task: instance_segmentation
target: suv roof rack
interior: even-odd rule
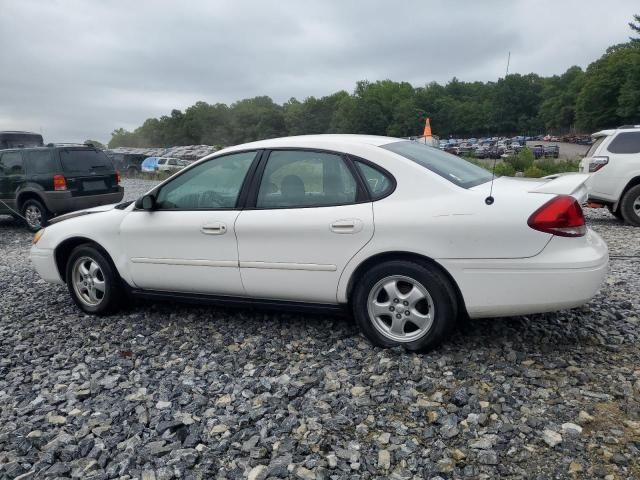
[[[63,142],[57,142],[55,143],[49,143],[45,146],[49,147],[68,146],[78,146],[96,148],[94,144],[90,143],[83,143]]]
[[[640,128],[640,125],[623,125],[619,127],[617,128],[619,129],[631,129]]]

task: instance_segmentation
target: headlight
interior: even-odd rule
[[[45,228],[41,229],[37,232],[35,234],[33,238],[33,243],[34,245],[38,243],[38,242],[41,238],[45,232]]]

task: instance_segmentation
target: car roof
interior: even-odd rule
[[[263,149],[281,147],[316,148],[328,149],[351,145],[359,145],[380,146],[404,140],[406,139],[392,137],[368,135],[346,134],[319,134],[317,135],[306,135],[276,138],[257,141],[226,148],[216,153],[226,152],[238,150],[253,149]]]

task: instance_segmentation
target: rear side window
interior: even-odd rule
[[[620,154],[633,154],[640,153],[640,132],[626,132],[624,133],[619,133],[611,142],[607,148],[609,152]]]
[[[354,161],[366,182],[371,197],[374,201],[387,195],[393,187],[393,182],[386,174],[375,168],[369,165],[359,161]]]
[[[8,175],[17,175],[24,174],[24,170],[22,160],[22,156],[20,152],[8,152],[3,154],[0,158],[0,170],[3,174]]]
[[[82,149],[80,150],[61,150],[60,155],[63,170],[67,172],[84,173],[89,173],[93,172],[100,173],[114,171],[113,163],[105,153],[99,150]]]
[[[55,173],[58,169],[55,159],[51,151],[32,151],[28,153],[28,158],[27,162],[29,173],[34,174],[46,174]]]

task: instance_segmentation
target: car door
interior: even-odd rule
[[[373,236],[373,212],[364,185],[347,159],[336,153],[306,150],[289,149],[271,151],[264,155],[252,188],[253,196],[236,221],[236,233],[238,240],[240,268],[243,284],[248,295],[259,298],[309,302],[336,303],[336,292],[339,278],[346,264]]]
[[[238,252],[234,226],[239,213],[239,196],[257,155],[257,151],[246,151],[213,158],[184,171],[163,185],[155,192],[157,206],[153,211],[132,210],[121,225],[122,248],[126,255],[129,271],[136,286],[142,289],[224,295],[240,295],[244,294],[238,266]]]
[[[0,207],[5,210],[9,211],[9,207],[16,210],[16,201],[15,203],[16,192],[25,181],[25,171],[23,161],[22,153],[18,151],[2,153],[0,157],[0,199],[3,202]]]

